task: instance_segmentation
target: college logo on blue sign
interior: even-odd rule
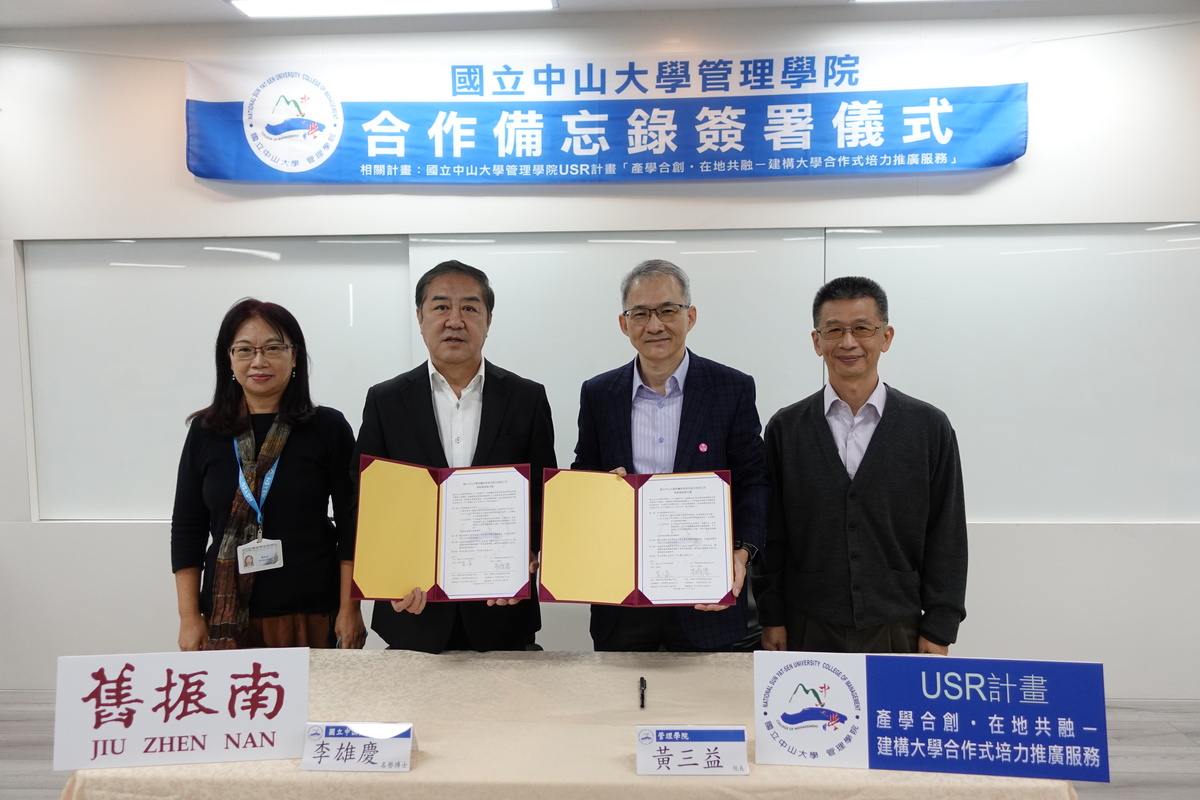
[[[975,659],[911,655],[826,654],[760,651],[755,653],[756,759],[759,763],[830,766],[1097,781],[1107,781],[1109,776],[1102,664]]]
[[[845,753],[849,756],[856,739],[864,729],[863,701],[851,677],[834,665],[821,659],[806,659],[787,664],[776,672],[768,681],[760,703],[760,713],[765,717],[765,726],[771,742],[759,742],[759,747],[774,746],[782,749],[791,755],[817,764],[832,763]]]

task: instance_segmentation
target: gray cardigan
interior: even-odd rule
[[[831,624],[862,628],[921,614],[920,634],[938,644],[953,644],[963,617],[967,569],[967,541],[962,476],[955,434],[945,414],[933,406],[888,387],[886,407],[854,479],[850,479],[840,459],[824,413],[822,391],[777,412],[766,427],[765,440],[770,489],[765,557],[760,573],[759,608],[763,626],[785,625],[785,608],[794,608]]]

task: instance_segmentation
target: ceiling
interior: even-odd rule
[[[224,0],[0,0],[0,28],[87,27],[93,26],[232,23],[263,24],[248,19]],[[821,6],[847,6],[852,0],[558,0],[559,10],[535,14],[628,11],[653,11]],[[952,6],[973,2],[1003,2],[1033,5],[1045,0],[943,0],[937,5]],[[1090,0],[1059,0],[1055,5],[1075,5],[1081,10],[1107,3]],[[1150,0],[1134,0],[1134,6]]]
[[[31,27],[63,27],[117,25],[137,25],[246,22],[255,24],[224,0],[0,0],[0,28]],[[735,0],[558,0],[559,12],[693,9],[706,8],[805,6],[846,4],[849,0],[752,0],[746,3]]]

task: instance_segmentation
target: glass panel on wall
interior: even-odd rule
[[[27,242],[24,246],[25,276],[39,514],[42,519],[164,519],[170,516],[186,415],[209,404],[214,390],[214,344],[221,319],[232,304],[247,295],[278,303],[295,314],[309,345],[313,400],[341,410],[357,431],[366,386],[389,377],[409,362],[407,246],[402,238],[364,238],[347,240],[290,239]]]
[[[309,338],[315,400],[341,410],[357,430],[366,388],[422,363],[427,356],[414,319],[413,292],[418,276],[442,260],[459,259],[489,273],[497,299],[485,352],[487,359],[545,385],[553,411],[560,467],[572,462],[580,384],[592,376],[629,362],[636,354],[618,326],[621,277],[639,261],[669,259],[689,272],[698,321],[686,340],[692,350],[755,376],[761,420],[820,389],[825,375],[811,342],[811,299],[827,278],[857,273],[877,279],[889,293],[895,339],[880,363],[887,384],[945,410],[957,430],[964,463],[969,519],[976,521],[1193,521],[1200,516],[1200,496],[1191,485],[1200,470],[1200,425],[1189,412],[1200,392],[1200,360],[1192,355],[1185,335],[1164,336],[1158,329],[1190,325],[1188,300],[1200,296],[1200,228],[1100,225],[828,230],[660,231],[419,235],[405,237],[25,243],[24,247],[38,496],[43,519],[162,519],[169,516],[185,415],[209,403],[213,386],[213,343],[221,316],[236,299],[249,295],[282,303],[295,313]]]
[[[622,306],[619,286],[625,274],[644,259],[667,259],[684,269],[691,281],[691,301],[697,310],[697,322],[685,341],[694,352],[755,376],[757,387],[757,405],[763,424],[779,408],[821,388],[821,363],[811,348],[807,307],[822,281],[824,237],[820,230],[761,230],[729,231],[653,231],[601,233],[512,234],[448,237],[414,235],[411,240],[412,281],[438,262],[455,258],[487,271],[496,293],[496,309],[484,356],[502,367],[545,384],[553,413],[559,466],[572,464],[581,383],[588,378],[630,362],[636,353],[617,323]],[[414,329],[414,360],[425,358],[424,348]]]
[[[1144,225],[922,228],[828,232],[828,277],[857,273],[874,278],[887,290],[895,339],[879,364],[885,383],[945,410],[957,432],[963,460],[969,519],[977,521],[1192,521],[1200,518],[1200,494],[1194,487],[1200,471],[1200,422],[1193,411],[1200,393],[1200,364],[1188,333],[1200,293],[1200,227]]]

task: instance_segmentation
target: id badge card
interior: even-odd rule
[[[281,540],[259,539],[247,543],[237,548],[237,557],[239,572],[245,574],[280,568],[283,566],[283,552]]]

